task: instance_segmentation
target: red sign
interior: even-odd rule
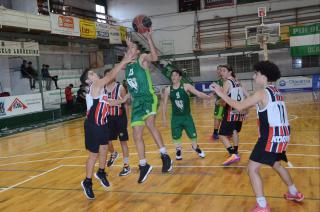
[[[258,17],[266,17],[266,7],[259,7],[258,10]]]
[[[17,97],[12,103],[7,110],[7,111],[11,111],[10,112],[14,109],[22,108],[23,110],[27,108],[27,106],[21,102]]]

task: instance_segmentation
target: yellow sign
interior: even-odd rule
[[[281,33],[280,32],[281,41],[286,42],[290,41],[289,40],[289,26],[281,26],[280,29],[281,27],[280,31]]]
[[[95,39],[96,37],[96,23],[93,21],[86,20],[84,19],[80,19],[79,23],[80,27],[80,36],[86,38],[90,38]]]
[[[121,41],[125,41],[127,36],[127,31],[126,27],[120,26],[120,33]]]

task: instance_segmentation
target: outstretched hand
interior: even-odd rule
[[[126,44],[129,49],[132,47],[133,43],[130,37],[126,37]]]
[[[210,87],[217,95],[221,97],[221,96],[223,93],[223,88],[216,83],[212,83],[210,86]]]

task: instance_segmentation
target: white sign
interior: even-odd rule
[[[115,26],[111,25],[109,30],[109,34],[110,44],[122,44],[120,33],[120,26]]]
[[[39,56],[39,44],[36,42],[22,42],[6,41],[0,40],[0,55],[20,56]]]
[[[283,77],[278,80],[276,84],[278,89],[283,90],[305,90],[312,89],[312,78],[310,77],[296,76],[298,77]]]
[[[53,106],[54,105],[60,105],[60,104],[62,100],[61,93],[60,95],[60,90],[54,90],[50,91],[47,91],[43,92],[44,104],[45,108],[48,108]],[[63,91],[63,96],[65,96],[63,90],[62,93]]]
[[[98,23],[97,21],[96,26],[96,32],[97,32],[96,34],[97,38],[108,39],[109,39],[109,31],[110,25],[103,23]]]
[[[30,113],[40,111],[42,111],[42,103],[41,94],[39,93],[40,94],[35,94],[16,96],[0,97],[0,119],[12,116]]]
[[[258,10],[258,17],[266,17],[266,7],[259,7]]]
[[[50,13],[51,27],[51,31],[53,34],[57,34],[75,36],[80,36],[79,18],[69,16],[65,16],[57,14],[54,14]]]

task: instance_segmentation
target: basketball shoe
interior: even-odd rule
[[[257,202],[255,208],[252,209],[251,212],[271,212],[271,210],[269,206],[268,205],[264,208],[260,207],[258,203]]]
[[[304,195],[300,192],[296,192],[298,193],[295,195],[293,195],[288,192],[289,193],[284,194],[284,198],[287,200],[296,201],[296,202],[300,202],[304,199]]]
[[[119,156],[120,155],[116,152],[113,153],[112,152],[110,158],[107,163],[107,167],[111,167],[118,158]]]
[[[198,144],[196,149],[195,150],[192,145],[192,148],[193,150],[198,153],[199,157],[204,158],[205,158],[205,154],[199,147],[199,146]]]
[[[119,176],[125,176],[130,174],[131,172],[130,166],[127,164],[126,163],[123,167],[122,171],[119,173]]]
[[[176,148],[176,160],[182,160],[182,152],[181,148]]]
[[[94,193],[92,189],[92,181],[87,180],[83,180],[81,183],[81,185],[83,189],[85,196],[90,200],[91,200],[95,199],[95,197]]]
[[[240,161],[240,157],[236,154],[232,154],[230,157],[229,156],[225,162],[223,162],[224,167],[225,166],[227,166],[233,163]]]
[[[162,164],[163,162],[162,171],[163,172],[170,172],[172,170],[173,166],[172,167],[173,162],[168,154],[161,154]]]
[[[138,183],[143,183],[147,178],[151,171],[152,171],[153,167],[148,164],[147,164],[144,166],[139,165],[140,175],[138,181]]]
[[[103,187],[106,188],[110,187],[110,185],[106,177],[106,172],[102,171],[104,172],[99,172],[99,171],[94,174],[94,175],[96,179],[98,179]]]

